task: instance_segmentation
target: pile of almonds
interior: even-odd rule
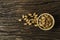
[[[34,25],[36,28],[38,26],[40,29],[45,30],[50,30],[54,25],[55,21],[52,15],[47,13],[44,13],[38,16],[38,14],[34,13],[32,14],[30,13],[26,15],[22,15],[22,18],[18,20],[20,21],[24,20],[25,21],[24,25]]]

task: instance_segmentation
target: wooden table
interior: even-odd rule
[[[0,40],[60,40],[60,0],[0,0]],[[40,16],[40,14],[45,12],[49,13],[54,16],[55,20],[55,24],[53,28],[54,29],[52,29],[48,31],[44,31],[38,28],[39,27],[34,27],[33,25],[31,26],[27,26],[29,25],[25,26],[22,24],[25,22],[21,22],[21,23],[18,21],[19,17],[20,19],[23,14],[34,13],[34,12],[38,13]]]

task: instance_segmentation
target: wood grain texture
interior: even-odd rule
[[[0,40],[60,40],[60,0],[0,0]],[[55,24],[54,28],[48,31],[42,31],[41,29],[37,28],[32,25],[33,26],[27,26],[29,25],[25,26],[23,24],[24,22],[21,23],[17,20],[22,17],[21,16],[21,15],[30,13],[34,13],[34,12],[38,13],[40,15],[42,13],[47,12],[54,16],[55,20]]]

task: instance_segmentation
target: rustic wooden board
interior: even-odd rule
[[[60,40],[60,0],[0,0],[0,40]],[[29,25],[25,26],[23,24],[24,22],[21,23],[17,20],[22,17],[21,16],[21,15],[30,13],[34,13],[34,12],[38,13],[40,15],[42,13],[47,12],[54,16],[55,20],[55,23],[54,28],[48,31],[42,31],[41,29],[37,28],[32,25],[33,26],[27,26]]]

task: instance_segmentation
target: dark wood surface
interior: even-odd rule
[[[0,40],[60,40],[60,0],[0,0]],[[30,13],[34,13],[34,12],[38,13],[40,15],[42,13],[47,12],[54,16],[55,20],[55,24],[53,28],[54,29],[52,29],[48,31],[44,31],[40,29],[35,27],[33,25],[31,26],[27,26],[29,25],[25,26],[22,24],[25,22],[21,22],[21,23],[17,20],[22,17],[21,16],[21,15]]]

